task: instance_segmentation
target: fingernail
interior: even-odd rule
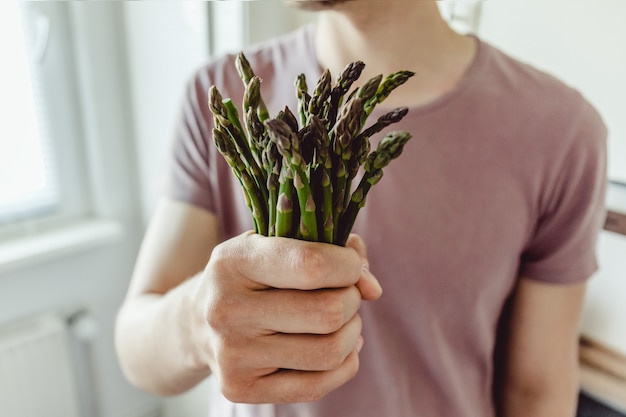
[[[364,340],[362,336],[359,336],[358,340],[357,341],[356,347],[355,347],[358,354],[360,352],[363,346],[364,342]]]

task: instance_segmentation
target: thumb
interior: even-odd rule
[[[382,294],[382,288],[374,275],[369,271],[369,262],[367,258],[367,249],[365,243],[361,237],[355,234],[350,234],[345,247],[349,247],[355,250],[358,254],[362,262],[362,269],[360,278],[356,285],[360,292],[363,299],[369,301],[377,300]]]

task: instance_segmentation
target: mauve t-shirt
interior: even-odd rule
[[[413,133],[401,156],[385,169],[385,176],[371,191],[353,229],[366,241],[371,268],[385,290],[381,300],[362,304],[364,346],[360,354],[360,370],[355,378],[316,403],[277,405],[231,404],[216,391],[210,400],[211,416],[282,417],[455,417],[459,416],[490,417],[495,415],[492,392],[499,363],[495,360],[500,316],[519,276],[554,284],[576,283],[586,279],[596,270],[595,240],[604,215],[606,128],[596,111],[579,93],[550,76],[512,58],[477,38],[478,52],[468,72],[453,90],[429,104],[410,109],[408,116],[392,128]],[[234,66],[234,56],[227,55],[201,68],[188,86],[176,135],[168,197],[207,209],[217,215],[224,240],[253,227],[237,181],[216,149],[211,138],[212,117],[207,104],[207,90],[215,84],[224,95],[241,104],[243,87]],[[262,81],[262,94],[272,115],[287,105],[296,110],[294,78],[303,72],[312,86],[322,73],[313,48],[312,25],[244,52]],[[376,120],[385,110],[377,107],[369,120]]]

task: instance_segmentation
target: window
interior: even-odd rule
[[[10,1],[0,4],[0,48],[3,52],[5,62],[12,64],[3,66],[3,74],[0,78],[0,91],[4,92],[0,97],[0,114],[2,118],[0,125],[0,223],[54,210],[58,206],[59,197],[48,137],[44,134],[37,116],[35,91],[31,81],[30,62],[42,58],[31,51],[27,50],[19,3]],[[47,19],[43,18],[38,22],[39,42],[45,43],[48,33]]]
[[[0,5],[0,49],[3,55],[3,64],[0,69],[0,168],[0,235],[5,236],[7,230],[14,231],[27,224],[29,229],[37,228],[85,215],[88,208],[87,204],[84,169],[81,163],[80,122],[77,99],[67,12],[66,2],[32,2],[2,1]]]

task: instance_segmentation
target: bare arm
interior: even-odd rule
[[[161,394],[176,394],[182,392],[198,383],[210,373],[208,365],[201,360],[192,342],[190,309],[185,307],[191,303],[192,289],[204,268],[214,247],[218,244],[218,227],[216,217],[208,212],[192,206],[164,199],[158,207],[145,236],[126,299],[118,315],[116,327],[116,346],[121,365],[128,379],[134,384],[145,390]]]
[[[538,417],[574,417],[578,391],[578,355],[579,321],[585,289],[585,283],[566,285],[553,285],[521,278],[514,296],[507,347],[506,374],[502,388],[501,417],[533,416]]]
[[[133,384],[147,391],[163,395],[184,392],[212,373],[216,375],[222,391],[231,401],[272,403],[309,401],[317,399],[343,384],[354,376],[358,368],[361,322],[357,312],[362,299],[373,300],[380,296],[380,287],[368,271],[364,244],[358,237],[352,236],[346,247],[281,238],[267,238],[248,232],[218,244],[217,221],[210,213],[186,204],[165,201],[160,205],[145,237],[125,302],[119,313],[116,328],[116,348],[124,373]]]

